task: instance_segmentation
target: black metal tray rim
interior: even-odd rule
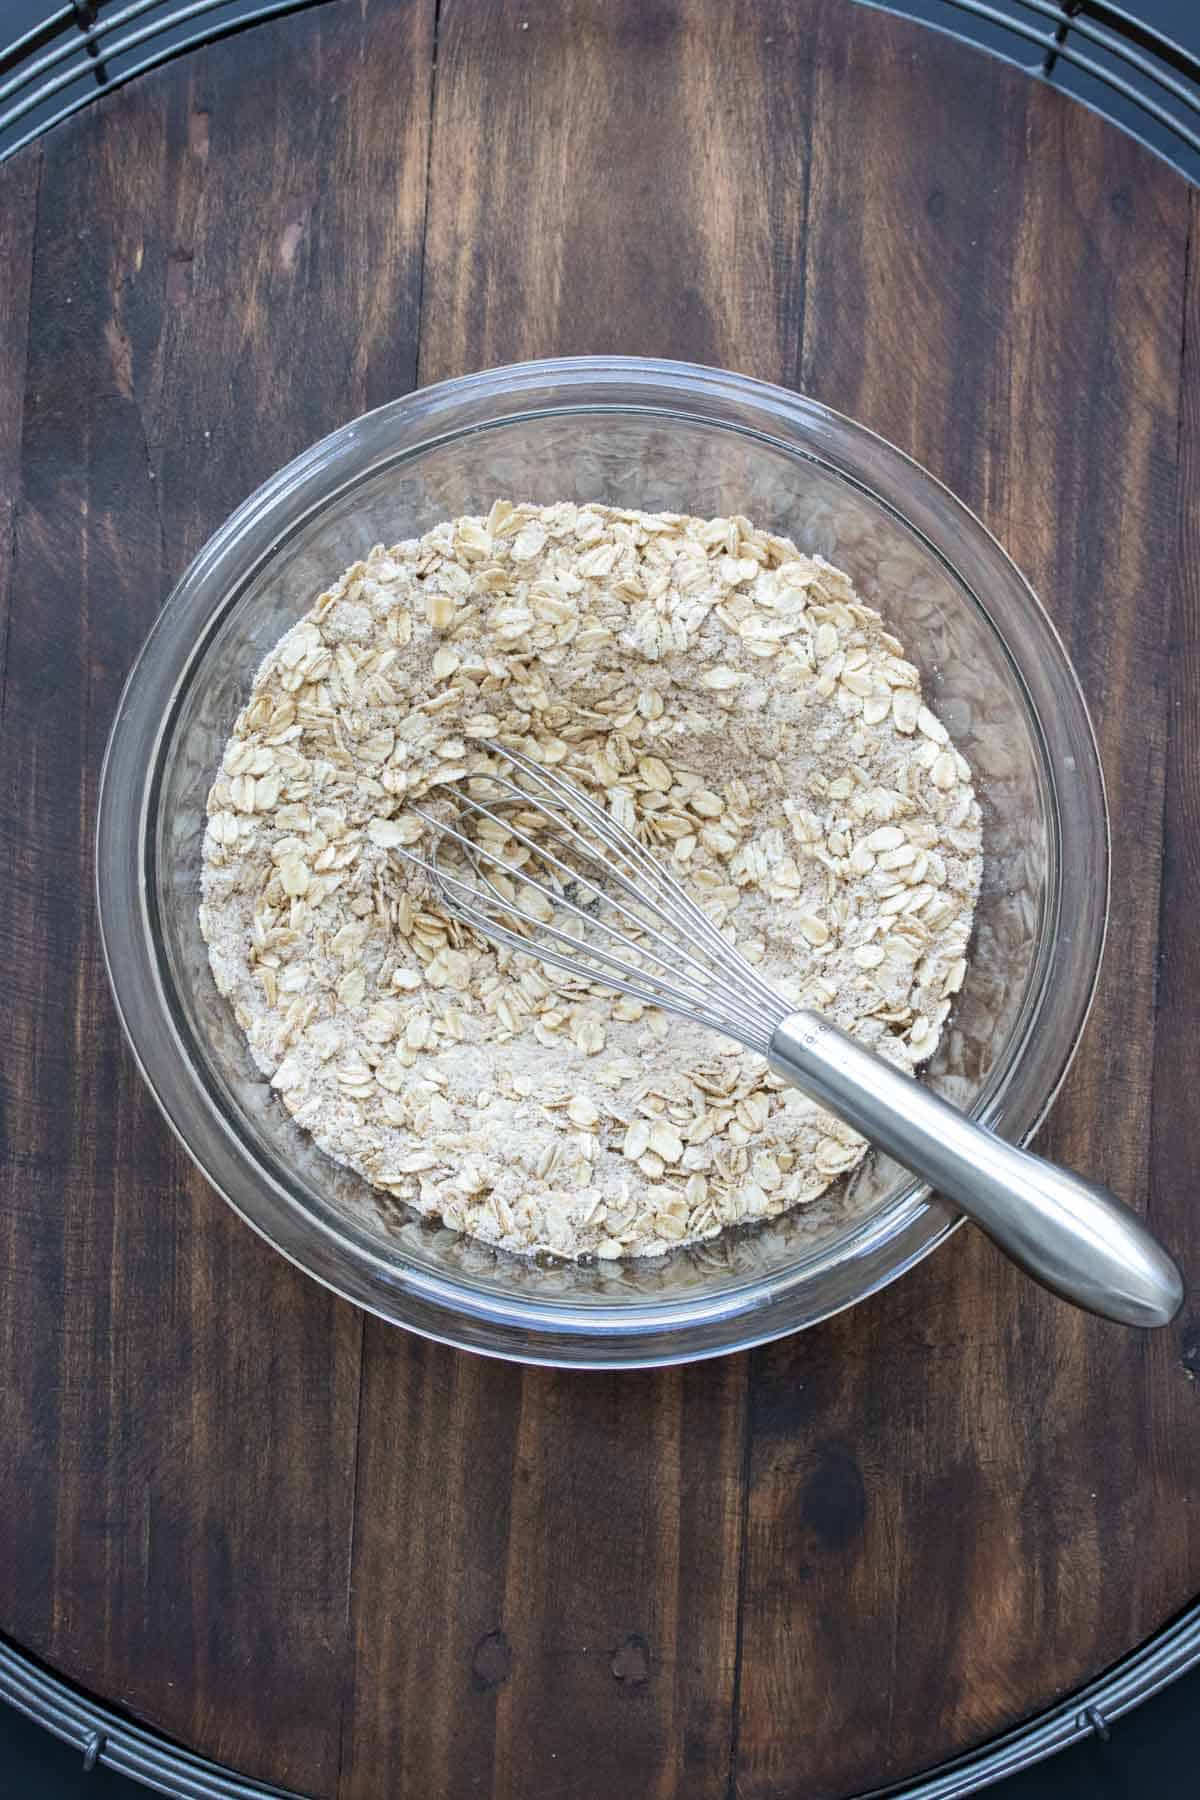
[[[1111,0],[858,0],[859,4],[919,19],[929,28],[1018,67],[1037,80],[1054,83],[1068,76],[1077,86],[1066,88],[1078,101],[1099,110],[1194,182],[1200,163],[1200,59]],[[330,0],[72,0],[64,6],[45,0],[46,11],[38,24],[7,45],[0,39],[0,161],[92,101],[174,57],[262,23]],[[1077,88],[1080,80],[1126,111],[1123,118]]]
[[[1196,152],[1200,62],[1104,0],[946,0],[947,12],[1006,28],[1023,47],[1043,52],[1039,67],[927,19],[929,27],[1046,79],[1061,65],[1079,68],[1171,132],[1181,150]],[[873,1790],[859,1800],[960,1800],[1095,1734],[1105,1739],[1117,1719],[1200,1663],[1200,1603],[1198,1598],[1180,1616],[1083,1688],[998,1738],[904,1784]],[[301,1800],[294,1792],[242,1777],[171,1742],[85,1694],[0,1636],[0,1698],[77,1749],[87,1770],[101,1764],[175,1800]],[[322,0],[262,0],[235,20],[216,22],[165,47],[152,41],[161,32],[221,9],[221,0],[137,0],[113,13],[101,13],[97,0],[75,0],[46,15],[50,31],[75,32],[82,59],[72,72],[91,72],[92,88],[0,148],[0,159],[106,91],[199,44]],[[99,63],[107,30],[144,13],[157,23],[137,36],[151,41],[148,53],[113,77]],[[1182,105],[1182,120],[1075,48],[1080,41],[1106,52]],[[22,39],[3,55],[18,77],[0,87],[0,126],[6,123],[2,89],[20,87],[33,72],[34,42]],[[885,11],[905,12],[904,0],[859,0]],[[1113,121],[1145,144],[1146,139],[1126,121]]]
[[[1095,1734],[1105,1740],[1118,1718],[1200,1663],[1200,1603],[1198,1599],[1186,1611],[1105,1673],[1054,1706],[986,1745],[901,1785],[872,1790],[860,1800],[960,1800]],[[101,1764],[175,1800],[302,1800],[294,1791],[250,1780],[190,1752],[90,1698],[10,1642],[0,1639],[0,1698],[78,1750],[87,1770]]]

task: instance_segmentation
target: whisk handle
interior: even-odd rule
[[[838,1027],[814,1013],[801,1011],[787,1017],[775,1031],[768,1058],[773,1071],[829,1110],[966,1212],[1015,1263],[1053,1292],[1100,1317],[1135,1326],[1165,1326],[1175,1317],[1183,1298],[1182,1280],[1176,1264],[1129,1210],[1106,1189],[1008,1143],[972,1121],[931,1090],[868,1051]]]

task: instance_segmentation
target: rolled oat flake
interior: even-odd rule
[[[581,785],[662,859],[767,980],[798,1004],[815,1007],[905,1069],[931,1056],[963,977],[981,870],[980,815],[967,765],[922,697],[918,670],[840,570],[738,517],[710,519],[568,503],[539,506],[497,501],[487,516],[458,518],[353,564],[266,656],[234,727],[209,796],[200,917],[215,979],[284,1107],[324,1151],[388,1195],[506,1250],[574,1258],[653,1255],[810,1201],[863,1158],[864,1140],[770,1074],[761,1058],[707,1031],[480,941],[448,918],[394,849],[419,843],[424,828],[411,810],[441,785],[498,769],[485,740],[509,744]]]

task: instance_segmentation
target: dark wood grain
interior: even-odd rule
[[[1176,515],[1170,593],[1165,805],[1153,1073],[1149,1218],[1157,1230],[1169,1232],[1186,1269],[1200,1269],[1200,1144],[1189,1126],[1198,1071],[1196,1008],[1200,985],[1194,924],[1200,904],[1200,253],[1200,194],[1192,193],[1183,345]],[[1200,1283],[1194,1277],[1177,1332],[1149,1344],[1144,1373],[1145,1453],[1156,1469],[1163,1513],[1170,1512],[1182,1555],[1200,1563],[1200,1520],[1192,1449],[1200,1424]],[[1157,1557],[1135,1567],[1139,1608],[1154,1611],[1171,1605]],[[1170,1405],[1145,1405],[1145,1395],[1170,1394]]]
[[[0,634],[6,633],[14,530],[19,503],[21,430],[30,317],[29,298],[40,157],[36,152],[0,170],[0,266],[6,270],[6,279],[0,287]]]
[[[687,1371],[580,1378],[550,1371],[517,1372],[430,1348],[420,1354],[420,1407],[402,1405],[403,1441],[394,1424],[412,1350],[385,1327],[367,1324],[353,1594],[359,1665],[345,1794],[417,1791],[431,1769],[447,1794],[489,1779],[496,1794],[718,1796],[727,1790],[734,1730],[737,1589],[741,1543],[745,1360]],[[441,10],[420,351],[422,381],[547,352],[648,351],[746,367],[786,380],[792,355],[790,309],[773,304],[772,226],[783,249],[796,222],[763,214],[745,220],[745,316],[731,312],[721,275],[723,219],[706,215],[713,168],[738,166],[741,115],[727,107],[706,121],[709,99],[734,67],[747,97],[763,77],[762,63],[731,61],[734,37],[755,43],[751,9],[694,8],[680,23],[649,23],[640,0],[547,9],[452,4]],[[418,1581],[401,1594],[386,1577],[395,1556],[394,1521],[433,1504]]]
[[[4,623],[0,953],[9,995],[0,1138],[0,1630],[202,1752],[317,1796],[839,1798],[926,1767],[1029,1715],[1144,1638],[1200,1588],[1200,1313],[1145,1338],[1089,1322],[1042,1296],[967,1230],[904,1282],[817,1331],[745,1357],[655,1374],[577,1376],[484,1363],[362,1319],[267,1252],[190,1170],[146,1100],[109,1008],[91,904],[90,836],[98,761],[121,681],[170,580],[262,476],[340,421],[413,385],[523,356],[611,351],[672,355],[738,368],[812,392],[908,448],[979,510],[1034,581],[1068,641],[1095,713],[1114,817],[1114,923],[1097,1008],[1044,1141],[1144,1206],[1193,1271],[1200,1265],[1190,1104],[1196,1081],[1194,920],[1200,871],[1199,257],[1184,183],[1096,118],[1022,76],[912,26],[831,0],[569,0],[543,9],[505,0],[346,1],[185,60],[103,102],[0,171],[0,616]]]
[[[904,27],[850,34],[833,5],[817,15],[800,385],[904,445],[978,509],[1030,576],[1067,639],[1094,710],[1113,806],[1114,907],[1101,991],[1084,1045],[1044,1140],[1049,1152],[1097,1173],[1144,1207],[1148,1175],[1168,651],[1164,614],[1171,567],[1187,194],[1095,116],[979,66],[973,80],[944,80],[914,131],[912,79],[933,83],[940,55]],[[966,1749],[1021,1714],[1037,1682],[1059,1694],[1114,1660],[1196,1578],[1195,1543],[1177,1525],[1177,1487],[1150,1455],[1145,1421],[1181,1403],[1177,1384],[1159,1393],[1151,1344],[1047,1301],[982,1245],[967,1239],[847,1320],[757,1358],[753,1387],[738,1776],[745,1795],[788,1793],[799,1765],[814,1798],[899,1779],[929,1764],[925,1697],[936,1691],[944,1752]],[[1194,1409],[1174,1414],[1170,1434],[1197,1449]],[[779,1579],[780,1563],[809,1569],[803,1600]]]
[[[335,1787],[345,1654],[362,1319],[269,1252],[213,1195],[169,1137],[120,1042],[99,951],[92,902],[91,845],[99,764],[121,683],[175,573],[229,509],[276,466],[325,430],[413,382],[426,164],[432,6],[386,16],[371,40],[349,8],[254,33],[91,108],[26,165],[41,180],[33,254],[5,695],[0,953],[6,973],[5,1134],[0,1172],[0,1312],[7,1342],[0,1419],[4,1445],[2,1627],[90,1687],[242,1769],[322,1793]]]
[[[572,0],[534,12],[515,0],[442,0],[430,187],[420,371],[423,382],[478,366],[481,355],[499,361],[550,354],[680,355],[786,379],[795,359],[804,220],[802,139],[805,109],[805,13],[783,0],[645,5],[636,0]]]
[[[504,1795],[717,1794],[727,1785],[732,1734],[741,1492],[744,1367],[735,1360],[657,1375],[579,1376],[487,1364],[428,1345],[415,1349],[383,1326],[367,1326],[353,1590],[356,1660],[343,1794],[493,1791]]]

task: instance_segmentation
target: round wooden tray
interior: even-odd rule
[[[97,770],[121,683],[169,585],[214,526],[268,473],[337,423],[416,384],[508,359],[582,351],[660,354],[731,366],[811,392],[902,444],[975,507],[1029,574],[1067,639],[1095,713],[1113,805],[1115,901],[1103,985],[1081,1052],[1042,1144],[1135,1200],[1193,1273],[1198,1267],[1194,920],[1200,895],[1199,258],[1187,254],[1195,200],[1182,180],[1092,113],[979,54],[841,0],[441,1],[427,1],[323,7],[192,56],[105,99],[0,169],[0,603],[4,604],[1,963],[7,1020],[0,1150],[0,1631],[92,1691],[233,1769],[320,1796],[662,1797],[839,1800],[938,1764],[1049,1705],[1145,1639],[1200,1589],[1200,1319],[1148,1336],[1088,1321],[1025,1283],[972,1231],[849,1316],[751,1355],[657,1374],[576,1375],[480,1362],[363,1318],[276,1258],[207,1188],[165,1131],[118,1036],[99,954],[90,871]]]

